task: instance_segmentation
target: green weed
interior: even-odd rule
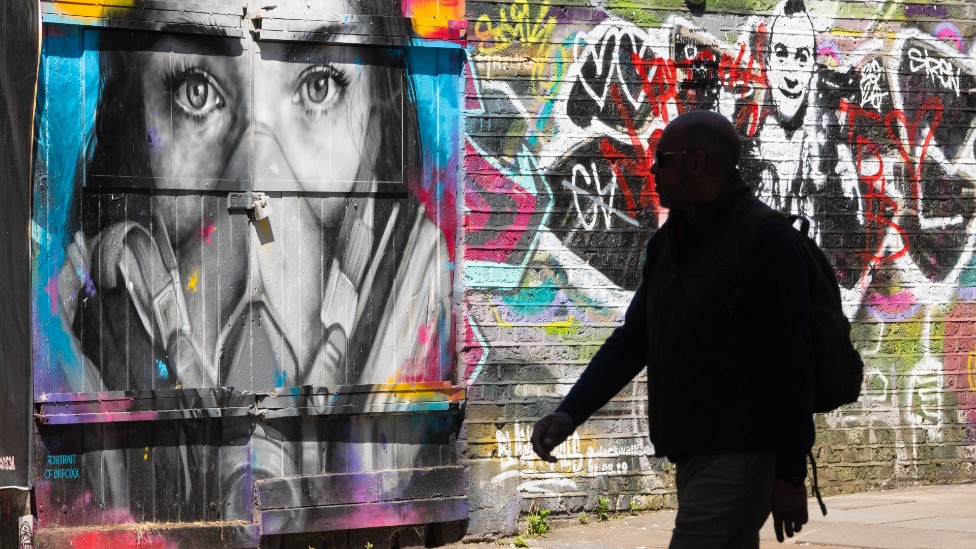
[[[528,535],[532,537],[538,537],[545,536],[549,530],[549,525],[547,521],[550,511],[546,509],[540,509],[535,513],[530,513],[527,518],[528,522]]]
[[[599,497],[598,502],[594,509],[594,513],[596,514],[598,521],[605,521],[609,519],[610,515],[610,502],[609,498],[603,497]]]
[[[646,507],[637,502],[635,499],[631,499],[629,504],[629,508],[630,514],[635,516],[641,512],[646,510]]]

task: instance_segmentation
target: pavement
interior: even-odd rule
[[[829,512],[824,518],[814,498],[809,501],[810,520],[800,533],[780,544],[776,541],[770,520],[761,531],[761,549],[770,549],[784,545],[798,545],[813,549],[864,548],[900,549],[957,548],[976,549],[976,483],[926,486],[837,496],[823,498]],[[591,522],[585,525],[567,523],[553,525],[546,537],[521,536],[531,548],[550,549],[646,549],[667,547],[674,521],[675,511],[659,511],[613,518],[604,522]],[[482,549],[514,546],[512,537],[490,542],[453,544],[444,547],[452,549]]]

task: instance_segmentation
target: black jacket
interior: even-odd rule
[[[605,342],[559,408],[579,425],[624,387],[647,364],[650,438],[657,455],[674,456],[767,450],[777,450],[777,474],[787,479],[805,475],[804,457],[815,437],[812,415],[812,352],[809,316],[809,292],[804,253],[791,229],[780,223],[761,223],[753,248],[751,284],[737,297],[740,286],[735,265],[736,240],[748,212],[760,204],[738,176],[715,202],[699,205],[693,222],[674,214],[649,240],[641,283],[626,313],[625,321]]]

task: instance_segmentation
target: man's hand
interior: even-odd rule
[[[771,505],[774,528],[778,542],[784,542],[784,529],[787,537],[791,537],[802,530],[802,525],[808,522],[806,485],[795,486],[787,481],[777,478],[774,483],[770,501]]]
[[[567,413],[557,412],[541,418],[535,425],[531,438],[533,450],[542,460],[552,463],[556,462],[557,458],[551,454],[552,450],[568,438],[574,431],[576,427],[573,420]]]

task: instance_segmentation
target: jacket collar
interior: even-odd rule
[[[715,199],[706,203],[697,203],[694,219],[678,211],[673,211],[670,215],[677,223],[689,226],[698,226],[707,225],[723,212],[727,211],[730,205],[744,195],[752,193],[743,180],[740,173],[736,170],[727,185],[726,189]]]

